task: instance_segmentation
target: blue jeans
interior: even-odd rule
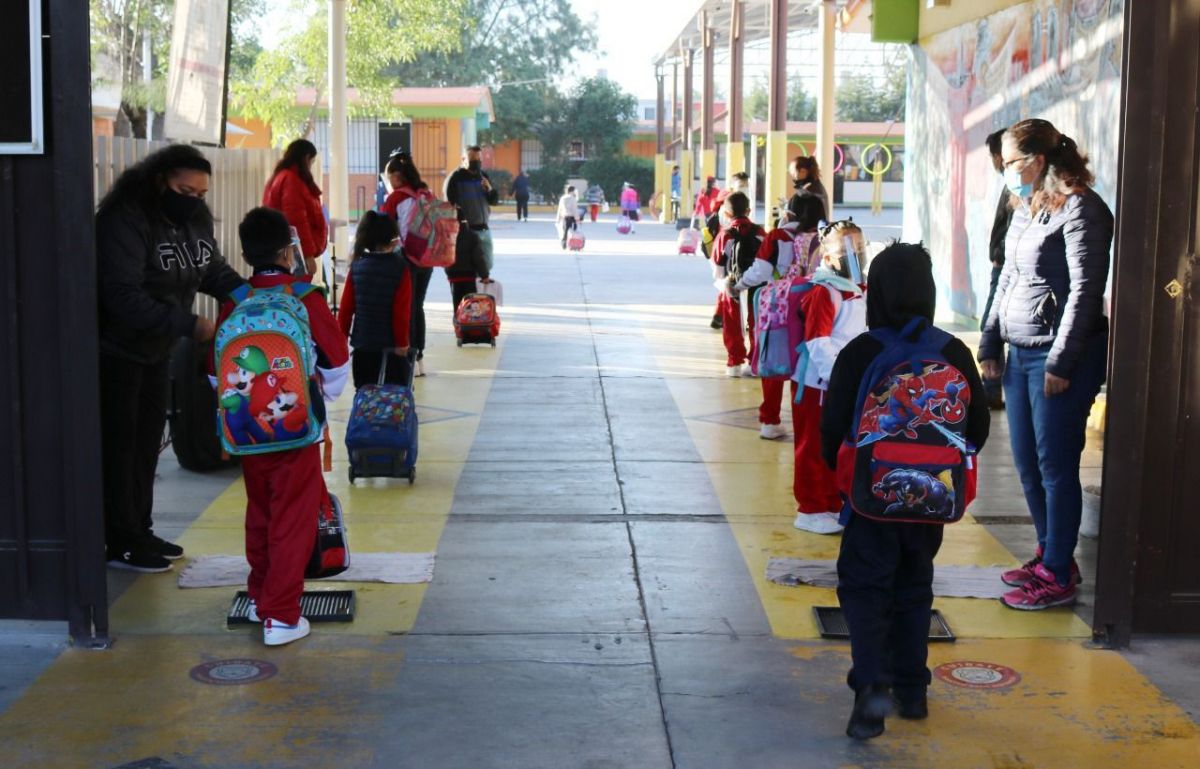
[[[1082,490],[1079,476],[1081,455],[1086,441],[1086,425],[1091,407],[1106,376],[1107,337],[1106,333],[1096,335],[1087,342],[1065,392],[1049,398],[1044,394],[1045,366],[1049,347],[1032,348],[1010,345],[1003,381],[1013,456],[1043,555],[1043,562],[1060,584],[1067,585],[1071,560],[1077,543],[1082,509]]]

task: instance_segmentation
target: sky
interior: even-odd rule
[[[615,3],[610,0],[572,0],[572,6],[579,17],[586,22],[593,22],[598,38],[597,52],[579,56],[573,69],[562,74],[564,86],[595,75],[601,70],[635,96],[650,99],[656,97],[656,84],[653,73],[653,58],[670,44],[681,30],[684,18],[699,5],[699,0],[642,0],[637,12],[630,12],[625,3]],[[290,15],[290,0],[267,0],[267,11],[260,36],[261,43],[269,46],[287,29]]]

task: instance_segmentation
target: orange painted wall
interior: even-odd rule
[[[104,118],[93,118],[93,135],[110,137],[114,136],[114,132],[115,126],[114,121]]]
[[[491,167],[508,172],[514,176],[518,174],[521,158],[520,143],[517,139],[499,145],[495,145],[491,148],[492,160]]]
[[[632,139],[625,142],[625,153],[627,156],[640,157],[653,160],[656,154],[657,146],[657,140],[644,140]]]
[[[244,130],[250,131],[250,135],[244,135],[227,132],[226,144],[229,148],[240,149],[271,149],[272,133],[270,127],[261,121],[234,117],[228,117],[227,122]]]

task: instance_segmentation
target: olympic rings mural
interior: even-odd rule
[[[886,162],[883,168],[877,171],[865,164],[861,165],[861,171],[873,177],[885,175],[891,168],[894,162],[894,155],[892,149],[886,144],[875,142],[864,146],[859,157],[866,158],[873,147],[879,147],[882,152],[886,154]],[[839,173],[843,168],[846,160],[845,153],[840,144],[835,143],[834,148],[836,160],[833,173]],[[808,148],[803,142],[791,142],[800,148],[802,156],[811,156]],[[766,137],[758,136],[757,140],[758,146],[765,146]]]

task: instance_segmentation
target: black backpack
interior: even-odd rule
[[[755,263],[763,238],[756,227],[750,227],[744,232],[732,229],[729,231],[730,237],[728,242],[732,245],[731,252],[727,258],[726,270],[737,280]]]

